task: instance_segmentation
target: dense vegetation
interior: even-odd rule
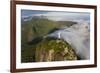
[[[35,52],[36,50],[37,44],[43,41],[43,36],[44,36],[62,27],[68,26],[66,27],[68,27],[76,23],[77,22],[66,21],[62,21],[56,22],[58,21],[52,21],[47,19],[41,18],[43,19],[37,18],[32,18],[31,20],[22,22],[21,29],[21,61],[24,62],[35,62],[36,60],[35,56],[36,56]]]
[[[37,44],[35,55],[35,59],[37,62],[50,61],[57,61],[72,60],[77,60],[78,59],[76,54],[75,53],[73,49],[68,43],[63,40],[51,38],[50,37],[48,38],[43,39],[40,43]]]

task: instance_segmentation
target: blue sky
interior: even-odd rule
[[[21,10],[21,16],[30,16],[34,14],[43,14],[47,12],[48,11],[42,11],[30,10]]]
[[[41,11],[37,10],[39,11],[35,10],[21,10],[21,17],[35,16],[45,16],[49,19],[59,21],[64,20],[62,21],[71,20],[79,20],[77,21],[82,20],[90,21],[90,13],[82,12],[73,12],[59,11]]]

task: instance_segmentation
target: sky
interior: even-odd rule
[[[90,13],[82,12],[74,12],[60,11],[41,11],[37,10],[39,11],[35,10],[21,10],[21,17],[24,18],[22,17],[36,16],[44,16],[49,19],[51,20],[60,21],[73,21],[71,20],[76,21],[80,21],[84,20],[89,22],[90,20]]]

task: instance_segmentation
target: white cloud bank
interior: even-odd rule
[[[90,59],[90,37],[89,26],[87,22],[82,22],[80,25],[79,23],[72,26],[68,28],[63,28],[65,29],[58,30],[46,36],[49,37],[54,37],[65,40],[67,42],[72,46],[76,53],[81,59],[86,59],[84,60]]]
[[[90,16],[89,18],[90,14],[88,13],[82,13],[76,12],[78,13],[72,12],[45,12],[47,13],[39,14],[34,14],[31,16],[44,16],[51,20],[62,21],[81,21],[86,20],[84,21],[89,21]]]

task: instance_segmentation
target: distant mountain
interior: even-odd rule
[[[30,21],[32,19],[47,19],[47,17],[45,16],[24,16],[20,18],[22,19],[20,20],[25,21]]]

